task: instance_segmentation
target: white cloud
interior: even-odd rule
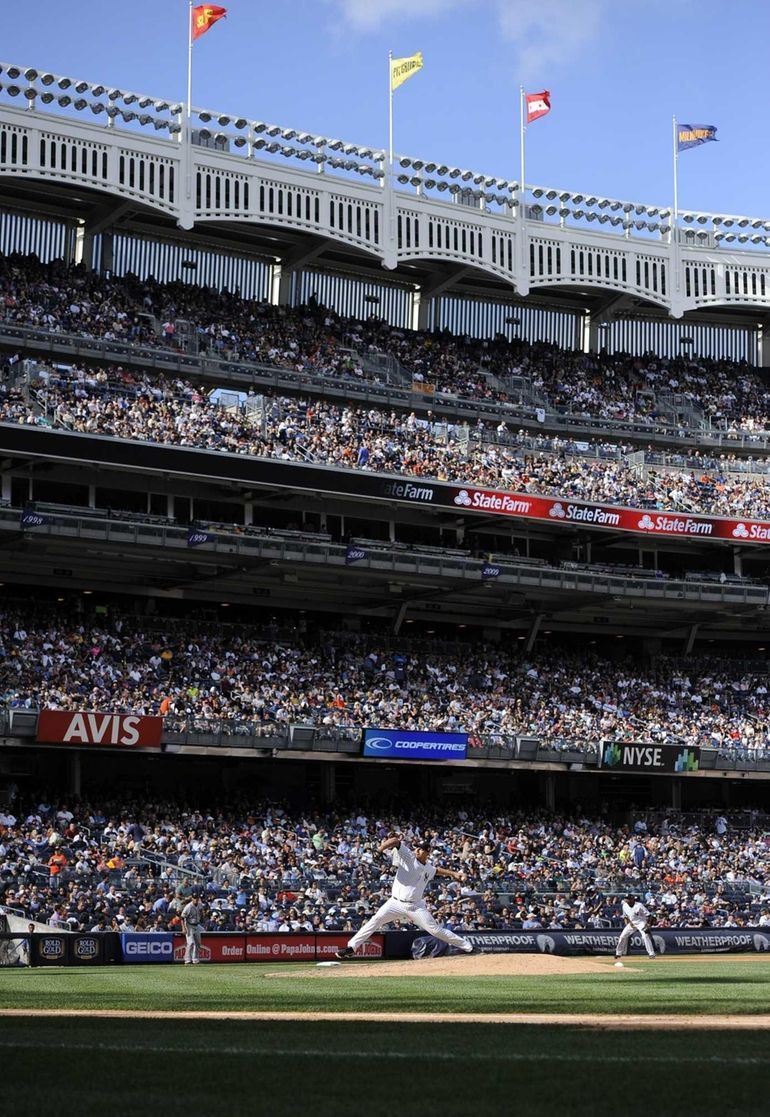
[[[328,0],[340,10],[343,19],[351,30],[362,32],[374,31],[397,21],[436,20],[446,16],[460,14],[460,9],[466,9],[462,16],[477,18],[486,16],[494,20],[497,32],[511,45],[513,53],[512,61],[522,80],[547,78],[549,71],[580,56],[599,34],[603,21],[611,10],[610,0],[549,0],[538,3],[531,0]]]
[[[454,9],[469,3],[478,3],[478,0],[331,0],[341,9],[343,17],[352,28],[362,31],[369,31],[377,29],[394,20],[401,19],[416,19],[439,17]]]
[[[547,77],[547,71],[576,59],[598,35],[605,15],[609,9],[608,0],[548,0],[548,3],[534,4],[527,0],[494,0],[502,35],[516,47],[518,68],[524,80],[531,77]]]

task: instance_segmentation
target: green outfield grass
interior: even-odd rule
[[[770,963],[716,958],[710,961],[648,960],[632,958],[626,970],[615,970],[608,961],[606,973],[543,976],[407,977],[344,977],[344,969],[318,977],[313,964],[100,967],[96,968],[44,968],[0,971],[0,1008],[74,1008],[247,1010],[499,1012],[722,1013],[770,1013]]]
[[[296,1117],[384,1117],[396,1113],[433,1117],[508,1115],[575,1117],[643,1117],[676,1114],[680,1117],[765,1117],[770,1107],[770,1031],[667,1032],[586,1030],[569,1026],[389,1022],[35,1018],[22,1015],[25,1008],[387,1011],[687,1013],[770,1013],[770,964],[727,960],[647,962],[632,960],[639,969],[557,977],[442,978],[309,976],[314,967],[245,965],[0,971],[0,1007],[21,1009],[19,1017],[0,1017],[0,1096],[4,1113],[49,1112],[75,1112],[80,1117],[116,1117],[185,1111],[193,1117]]]

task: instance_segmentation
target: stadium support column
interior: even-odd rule
[[[450,266],[438,268],[431,278],[417,288],[415,312],[412,325],[415,330],[429,330],[436,322],[432,318],[431,311],[435,301],[439,297],[446,291],[457,284],[460,280],[470,269],[464,266],[454,268]]]
[[[295,273],[301,270],[323,253],[330,241],[323,238],[310,249],[303,247],[276,260],[273,265],[270,301],[272,305],[281,306],[287,306],[291,304],[291,295],[292,279]]]
[[[324,804],[330,804],[335,802],[336,796],[336,768],[334,762],[328,762],[321,765],[321,799]]]
[[[734,574],[738,576],[743,576],[742,557],[741,549],[737,547],[733,547],[733,560]]]
[[[72,753],[68,758],[68,771],[69,793],[74,797],[81,797],[82,785],[81,754],[78,749]]]
[[[537,638],[543,617],[543,613],[537,613],[533,619],[525,644],[525,654],[531,653]]]
[[[683,655],[687,656],[691,654],[697,635],[699,628],[698,622],[691,625],[686,638],[683,650]]]

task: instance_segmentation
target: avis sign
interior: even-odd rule
[[[119,747],[143,749],[160,749],[163,719],[159,717],[85,712],[43,710],[39,713],[36,740],[41,743],[86,746]]]
[[[700,748],[678,745],[656,744],[633,742],[604,741],[602,747],[602,768],[618,771],[641,771],[651,773],[688,774],[699,770]]]

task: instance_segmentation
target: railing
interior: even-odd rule
[[[537,425],[537,430],[614,438],[638,438],[666,445],[692,444],[704,448],[747,452],[770,451],[770,431],[750,432],[735,430],[705,432],[675,423],[635,420],[621,420],[572,414],[556,410],[548,401],[537,399],[520,384],[516,389],[521,403],[467,399],[449,392],[436,392],[428,399],[423,392],[390,385],[381,385],[339,372],[326,373],[314,367],[298,371],[259,363],[190,356],[159,346],[153,347],[47,331],[0,320],[0,340],[11,347],[33,353],[77,360],[97,357],[149,371],[197,378],[213,387],[230,386],[243,391],[273,389],[289,393],[314,392],[333,399],[414,410],[421,413],[438,406],[444,413],[474,422],[479,418],[496,426],[502,418],[520,425]],[[546,412],[543,421],[537,420],[540,407]]]

